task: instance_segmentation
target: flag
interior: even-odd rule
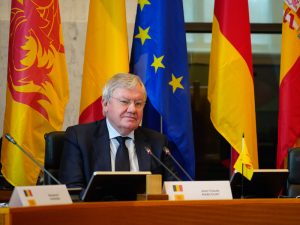
[[[300,82],[300,39],[300,1],[284,1],[283,11],[284,10],[282,26],[282,37],[281,60],[280,72],[279,95],[278,133],[277,158],[277,168],[283,168],[287,154],[289,148],[300,146],[300,92],[299,88]]]
[[[80,112],[79,123],[86,123],[95,121],[103,118],[101,101],[102,99],[102,90],[107,80],[115,74],[121,72],[129,72],[128,52],[127,31],[125,1],[123,0],[114,1],[110,0],[91,0],[90,3],[88,25],[86,39],[85,54],[83,70],[83,77],[81,95]]]
[[[171,144],[172,151],[176,159],[190,175],[191,177],[195,177],[195,163],[191,111],[187,54],[184,21],[183,8],[181,0],[167,0],[163,1],[151,0],[139,1],[137,11],[132,50],[131,57],[131,71],[141,77],[146,87],[148,96],[148,100],[144,111],[143,126],[162,131],[168,138]]]
[[[33,2],[34,1],[24,1],[12,0],[11,7],[11,15],[9,39],[8,66],[5,116],[4,123],[4,129],[3,133],[9,133],[17,142],[21,146],[33,156],[39,163],[43,165],[44,159],[44,134],[54,130],[60,130],[63,123],[65,107],[69,98],[69,94],[68,79],[64,47],[61,25],[58,0]],[[25,185],[32,185],[36,184],[40,169],[22,152],[14,145],[3,138],[1,161],[2,159],[2,172],[5,178],[12,184],[16,186]]]
[[[238,157],[234,166],[237,172],[241,173],[244,176],[250,181],[253,175],[253,167],[251,158],[245,141],[244,136],[242,138],[242,148],[241,152]]]
[[[256,125],[254,90],[251,47],[249,15],[248,8],[248,0],[237,1],[233,0],[215,0],[212,34],[212,39],[209,72],[208,93],[208,97],[211,107],[210,117],[213,124],[216,129],[240,155],[242,151],[242,144],[241,139],[243,133],[245,136],[245,142],[249,151],[249,156],[253,164],[253,169],[258,168]]]

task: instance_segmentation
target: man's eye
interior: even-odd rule
[[[128,101],[124,100],[120,100],[121,104],[125,105],[129,105],[131,103]]]
[[[137,107],[142,107],[143,103],[141,102],[136,102],[135,105]]]

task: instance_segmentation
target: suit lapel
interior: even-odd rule
[[[139,129],[136,129],[134,134],[135,136],[135,144],[136,150],[139,166],[139,170],[142,171],[151,171],[151,156],[149,156],[145,150],[146,145],[147,146],[151,147],[152,146],[148,143],[147,142],[146,138],[141,130],[141,128],[137,128]]]
[[[111,171],[111,162],[110,147],[110,143],[108,131],[106,124],[106,120],[105,119],[101,121],[100,120],[99,125],[97,131],[95,132],[93,146],[95,159],[94,160],[94,171]]]
[[[110,143],[109,136],[107,127],[105,119],[101,121],[100,120],[97,131],[95,132],[93,144],[94,154],[94,171],[111,171],[111,164]],[[135,137],[135,144],[136,152],[138,160],[139,168],[140,171],[151,171],[151,156],[149,156],[145,150],[145,146],[151,147],[151,144],[147,142],[147,139],[142,132],[141,128],[137,128],[134,133]]]

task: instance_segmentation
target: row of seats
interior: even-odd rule
[[[53,176],[57,178],[60,164],[60,160],[64,143],[65,133],[64,131],[56,131],[45,134],[45,162],[44,166]],[[300,148],[293,148],[289,150],[288,157],[288,164],[289,174],[287,183],[286,194],[289,197],[296,197],[300,195]],[[55,184],[55,181],[45,173],[44,176],[44,184]],[[3,178],[0,172],[0,189],[3,182]],[[0,143],[0,154],[1,152],[1,141]],[[1,162],[0,164],[0,170],[1,168]],[[3,139],[1,137],[0,141]]]

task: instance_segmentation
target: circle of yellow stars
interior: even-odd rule
[[[146,40],[150,40],[151,38],[151,36],[149,34],[150,26],[146,28],[142,28],[141,26],[138,26],[138,31],[140,32],[133,37],[135,38],[139,38],[141,41],[142,46],[145,44]],[[168,84],[173,87],[172,88],[173,94],[178,88],[183,89],[185,89],[184,88],[181,83],[183,76],[176,77],[172,72],[172,79]],[[155,72],[156,74],[159,68],[165,69],[165,65],[163,63],[164,55],[160,56],[153,55],[153,63],[150,65],[155,68]],[[151,2],[148,0],[138,0],[138,3],[140,7],[141,12],[142,11],[146,5],[151,5]]]

